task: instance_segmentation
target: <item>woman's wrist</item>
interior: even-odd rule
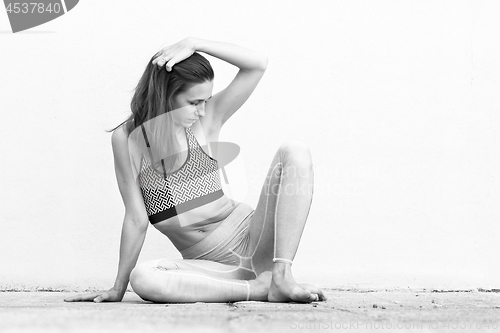
[[[120,293],[122,295],[124,295],[126,291],[128,286],[128,281],[127,283],[123,283],[120,281],[116,281],[113,287],[111,288],[113,289]]]
[[[189,37],[195,51],[200,51],[220,59],[236,66],[241,69],[258,70],[265,70],[267,66],[267,56],[255,51],[230,43],[224,42],[212,41],[194,37]]]
[[[207,41],[200,38],[194,37],[189,37],[189,39],[193,44],[194,50],[196,51],[205,52],[205,42]]]

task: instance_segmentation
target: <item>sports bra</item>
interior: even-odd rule
[[[161,175],[151,166],[151,162],[143,156],[139,176],[139,182],[146,209],[150,223],[154,224],[182,213],[209,203],[218,199],[224,195],[221,184],[218,168],[218,162],[203,151],[196,138],[190,129],[186,126],[185,131],[188,147],[188,152],[186,160],[182,166],[175,172]],[[146,144],[151,158],[151,150],[144,126],[141,125]]]

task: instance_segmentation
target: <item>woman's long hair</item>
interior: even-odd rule
[[[214,72],[208,60],[196,52],[188,58],[174,65],[169,73],[164,66],[153,65],[152,61],[157,57],[158,53],[152,57],[137,85],[130,104],[132,113],[123,123],[106,132],[111,132],[124,124],[124,128],[130,140],[132,140],[145,150],[144,140],[141,125],[144,127],[151,149],[150,161],[155,170],[163,174],[163,168],[159,161],[164,158],[166,172],[172,171],[180,152],[174,130],[174,125],[172,114],[174,98],[194,85],[214,80]]]

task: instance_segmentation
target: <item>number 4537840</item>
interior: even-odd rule
[[[61,5],[58,3],[50,3],[46,5],[46,7],[44,3],[9,3],[6,9],[8,13],[25,13],[23,14],[30,13],[46,13],[44,12],[53,13],[51,12],[58,13],[61,11]]]

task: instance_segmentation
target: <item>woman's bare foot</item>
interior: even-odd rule
[[[298,285],[293,278],[290,265],[283,263],[275,263],[273,268],[271,285],[269,289],[268,298],[268,302],[298,302],[309,303],[315,301],[325,300],[323,293],[320,289],[310,285]]]
[[[326,301],[327,299],[327,297],[325,296],[323,291],[315,286],[308,284],[304,284],[300,283],[298,284],[302,289],[307,290],[308,290],[313,294],[317,294],[319,299],[319,301]]]
[[[271,283],[272,275],[271,271],[265,271],[260,274],[255,280],[249,280],[250,288],[250,300],[257,301],[268,301],[268,294]]]

